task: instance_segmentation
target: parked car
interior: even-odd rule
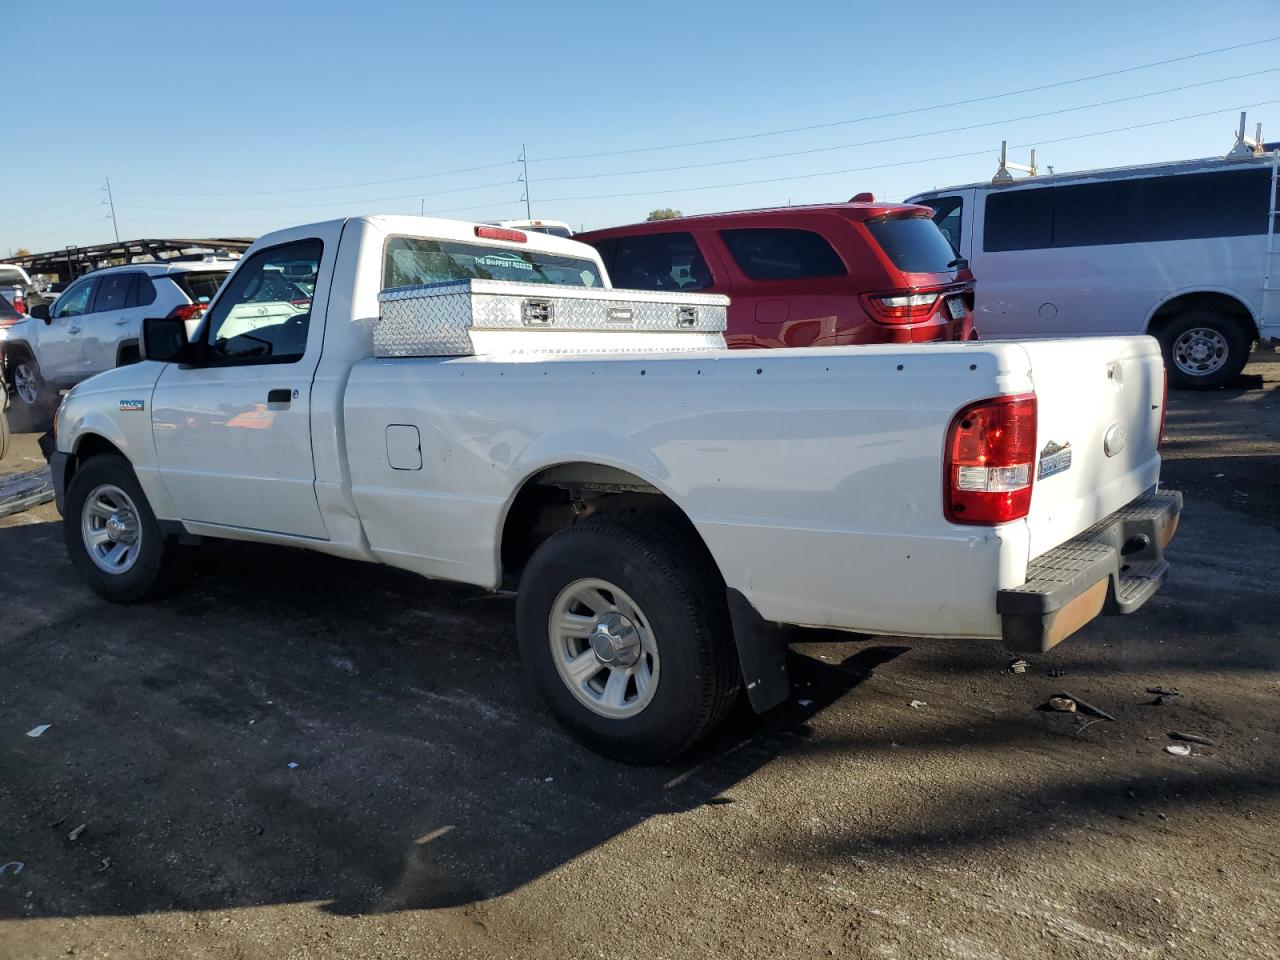
[[[1233,379],[1243,368],[1254,340],[1280,337],[1280,227],[1277,223],[1276,190],[1280,153],[1268,157],[1212,159],[1040,176],[1012,183],[976,183],[918,194],[909,201],[930,205],[936,221],[978,276],[975,322],[983,337],[1008,338],[1149,333],[1161,341],[1171,386],[1214,387]]]
[[[378,215],[299,226],[260,237],[221,288],[192,341],[180,319],[147,319],[141,348],[147,361],[103,373],[68,392],[47,450],[72,565],[103,598],[134,602],[159,589],[175,563],[174,538],[229,538],[291,545],[491,588],[518,580],[515,645],[554,714],[594,748],[633,762],[664,761],[708,735],[742,691],[758,711],[787,699],[785,623],[918,636],[998,639],[1039,652],[1101,613],[1131,613],[1159,588],[1167,568],[1162,552],[1180,516],[1180,495],[1157,492],[1163,372],[1157,344],[1145,337],[774,351],[723,350],[724,297],[612,289],[595,249],[568,239],[454,221]],[[315,301],[299,313],[272,291],[277,275],[314,280]],[[245,333],[241,320],[271,318]]]
[[[25,314],[33,304],[43,302],[42,298],[33,295],[35,287],[27,271],[20,266],[9,264],[0,264],[0,294],[21,314]],[[35,303],[28,303],[31,299]]]
[[[138,359],[138,339],[143,317],[152,315],[180,317],[194,324],[236,261],[224,260],[172,263],[134,264],[97,270],[68,285],[52,305],[34,306],[27,320],[0,329],[0,371],[12,396],[11,425],[15,431],[45,430],[57,405],[60,391],[100,372]]]
[[[731,347],[792,347],[971,339],[973,276],[929,218],[929,208],[863,201],[844,203],[770,209],[677,218],[585,232],[574,238],[597,247],[615,283],[621,288],[715,292],[731,296],[726,340]]]

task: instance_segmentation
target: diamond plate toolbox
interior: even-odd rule
[[[479,355],[500,352],[628,352],[722,348],[729,298],[719,295],[601,289],[471,279],[385,289],[379,295],[380,314],[373,326],[374,353],[379,357],[410,357]]]

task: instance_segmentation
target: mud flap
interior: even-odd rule
[[[727,589],[727,598],[732,627],[744,685],[752,709],[757,713],[762,713],[786,701],[790,695],[790,684],[787,666],[787,628],[763,619],[743,594],[733,589]]]

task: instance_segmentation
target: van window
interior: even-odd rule
[[[839,276],[847,274],[844,263],[822,235],[806,230],[770,228],[722,230],[720,234],[735,261],[746,276],[754,280],[787,280]]]
[[[1157,241],[1266,234],[1270,193],[1270,172],[1262,167],[1242,170],[1152,178],[1142,181],[1141,235],[1144,240]]]
[[[986,252],[1254,235],[1266,233],[1271,173],[1262,167],[1241,170],[1139,178],[991,193],[987,198],[983,248]]]
[[[986,198],[983,249],[988,252],[995,252],[1047,248],[1052,244],[1053,210],[1052,197],[1053,189],[1032,189],[990,193]]]
[[[1139,199],[1142,181],[1133,179],[1101,183],[1059,187],[1049,191],[1054,197],[1053,247],[1069,247],[1129,243],[1138,241]]]
[[[952,271],[957,255],[955,249],[931,219],[917,216],[874,219],[866,222],[866,227],[876,242],[899,270],[909,273],[944,273]]]
[[[628,289],[653,290],[679,290],[694,291],[711,286],[712,278],[710,272],[693,236],[688,231],[657,234],[644,234],[618,238],[612,262],[611,275],[616,286]]]
[[[958,254],[962,236],[963,197],[941,197],[928,200],[920,201],[923,205],[929,206],[934,212],[932,219]]]
[[[437,283],[466,279],[479,279],[592,287],[602,286],[598,267],[593,261],[576,257],[547,254],[534,251],[459,242],[406,237],[393,237],[386,243],[383,273],[383,288]]]

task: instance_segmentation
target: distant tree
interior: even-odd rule
[[[31,251],[24,247],[20,247],[15,251],[14,256],[31,256]]]
[[[681,211],[671,208],[661,208],[653,210],[649,213],[646,219],[649,222],[657,221],[681,217],[682,215]]]

